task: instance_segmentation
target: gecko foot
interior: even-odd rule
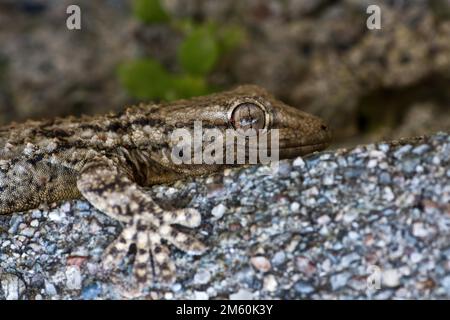
[[[170,249],[160,240],[165,240],[180,249],[191,254],[196,255],[202,254],[206,248],[202,243],[193,237],[185,233],[179,231],[171,224],[177,224],[192,228],[198,226],[202,220],[197,210],[193,209],[180,209],[173,212],[162,212],[160,225],[155,225],[155,221],[154,217],[139,214],[134,216],[130,224],[126,226],[118,237],[105,251],[103,259],[103,268],[106,270],[114,270],[119,266],[129,251],[131,245],[136,245],[136,253],[133,268],[134,277],[141,288],[146,285],[154,279],[160,280],[165,284],[170,284],[174,282],[175,278],[175,266],[173,262],[170,258]]]

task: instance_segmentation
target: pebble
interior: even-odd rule
[[[428,230],[425,228],[423,223],[421,222],[417,222],[413,224],[413,230],[412,232],[414,236],[419,238],[423,238],[428,236]]]
[[[317,223],[320,225],[324,225],[328,224],[331,220],[330,216],[324,215],[322,216],[317,219]]]
[[[47,281],[45,281],[45,290],[46,294],[50,296],[54,296],[57,295],[57,292],[55,287],[54,284],[51,283]]]
[[[301,157],[297,157],[293,162],[292,166],[293,165],[295,167],[301,168],[305,167],[305,163]]]
[[[274,266],[279,266],[283,264],[285,262],[286,258],[286,254],[282,251],[279,251],[272,257],[271,262]]]
[[[358,216],[358,212],[355,211],[355,210],[351,210],[344,214],[343,219],[344,223],[349,224],[355,220]]]
[[[400,283],[400,279],[401,277],[397,269],[390,269],[384,271],[382,276],[383,284],[388,287],[397,287]]]
[[[428,151],[429,149],[430,151],[430,146],[426,144],[422,144],[422,145],[416,147],[411,151],[414,153],[420,155]]]
[[[198,258],[174,249],[170,254],[177,266],[178,282],[162,292],[151,289],[150,297],[172,299],[219,298],[258,299],[298,299],[306,296],[321,299],[365,299],[369,298],[446,299],[450,298],[450,247],[445,236],[450,229],[450,220],[448,213],[450,136],[437,135],[411,146],[368,145],[347,151],[343,150],[287,161],[283,168],[285,176],[272,176],[267,168],[260,166],[229,170],[226,177],[208,178],[222,190],[213,194],[205,188],[201,177],[169,187],[157,186],[147,190],[151,196],[163,201],[167,188],[172,188],[173,197],[184,196],[190,199],[186,207],[212,208],[211,214],[203,216],[202,227],[191,231],[210,245],[206,254]],[[5,280],[1,273],[0,298],[15,297],[54,299],[115,299],[121,297],[122,290],[101,276],[100,261],[103,251],[122,230],[122,226],[81,199],[46,210],[34,210],[28,214],[13,214],[0,220],[0,270],[14,271],[27,286],[18,294],[12,289],[4,290]],[[382,289],[371,293],[366,290],[366,268],[373,263],[382,269]],[[131,279],[131,254],[117,274],[124,281]]]
[[[211,278],[211,274],[209,271],[205,270],[200,270],[202,271],[198,271],[194,276],[194,281],[193,279],[194,284],[198,285],[205,284],[209,282]]]
[[[450,275],[447,276],[442,279],[442,283],[441,284],[444,289],[445,289],[446,293],[446,294],[450,296]]]
[[[172,285],[172,291],[177,292],[181,290],[182,289],[182,285],[180,283],[176,283]]]
[[[63,222],[61,221],[65,218],[65,214],[63,212],[53,211],[49,213],[48,218],[51,221],[58,223]]]
[[[398,159],[402,158],[402,157],[412,149],[412,146],[408,144],[401,147],[397,150],[394,152],[393,156]]]
[[[374,168],[378,165],[378,161],[376,159],[373,159],[369,160],[369,161],[367,165],[367,168]]]
[[[201,291],[195,291],[194,294],[194,299],[197,300],[208,300],[209,298],[209,294],[208,296],[207,292]]]
[[[300,204],[297,202],[292,202],[290,206],[290,210],[293,212],[298,212],[299,208],[300,208]]]
[[[31,215],[33,219],[40,219],[42,216],[42,214],[40,210],[34,210],[33,212],[32,210],[32,215]]]
[[[314,292],[315,289],[314,288],[311,284],[305,281],[297,281],[294,285],[294,289],[297,293],[304,294],[308,294]]]
[[[4,274],[0,274],[0,284],[6,300],[18,300],[22,295],[25,289],[25,283],[17,276],[13,274],[9,274],[3,273]]]
[[[346,285],[348,281],[351,276],[351,274],[347,272],[342,272],[344,273],[339,273],[332,276],[331,275],[330,282],[333,291],[340,289]]]
[[[66,285],[69,290],[77,290],[81,289],[82,278],[80,270],[78,266],[68,266],[65,273],[66,277]]]
[[[212,209],[211,214],[215,217],[213,218],[217,219],[217,220],[222,218],[227,209],[227,207],[225,205],[221,204],[219,204]]]
[[[334,184],[334,176],[332,175],[327,175],[323,177],[323,185],[330,186]]]
[[[416,263],[420,262],[423,258],[423,257],[420,253],[414,252],[412,254],[411,252],[410,259],[412,263]]]
[[[30,228],[26,227],[28,228],[23,229],[21,232],[22,235],[29,238],[33,237],[34,233],[35,233],[35,229],[34,228]]]
[[[265,277],[264,276],[263,285],[263,289],[270,292],[274,292],[277,288],[277,286],[278,284],[274,275],[269,275]]]
[[[94,283],[90,284],[84,288],[83,289],[81,295],[83,299],[88,300],[92,300],[97,298],[102,292],[101,286],[97,283]]]
[[[387,185],[391,183],[391,178],[390,174],[386,172],[382,172],[379,177],[379,182],[382,184]]]
[[[383,190],[383,199],[389,202],[393,201],[395,198],[395,196],[390,187],[386,186]]]
[[[232,294],[230,294],[229,299],[232,300],[253,300],[254,298],[254,294],[250,291],[245,289],[241,289],[237,292]]]
[[[270,261],[266,258],[262,256],[255,256],[257,257],[252,257],[251,260],[252,265],[258,270],[263,272],[267,272],[271,269],[271,265]]]
[[[30,226],[35,228],[39,225],[39,221],[36,219],[35,219],[30,222]]]

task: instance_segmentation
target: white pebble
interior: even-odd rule
[[[428,235],[428,231],[427,230],[424,226],[424,224],[420,222],[418,222],[413,224],[413,228],[412,232],[414,236],[421,238],[423,238],[427,236]]]
[[[65,217],[65,214],[61,212],[56,212],[54,211],[49,213],[48,218],[49,220],[57,223],[61,222]]]
[[[320,225],[324,225],[328,224],[331,220],[329,216],[325,215],[323,215],[317,219],[318,224]]]
[[[271,269],[271,265],[270,261],[266,258],[262,256],[255,256],[257,257],[252,257],[251,260],[252,265],[258,270],[264,272],[266,272],[270,270]]]
[[[18,300],[21,295],[25,289],[25,285],[21,279],[15,275],[11,274],[5,274],[0,278],[1,286],[2,290],[7,301],[8,300]]]
[[[253,300],[254,298],[254,294],[251,292],[245,289],[240,289],[239,291],[233,294],[230,294],[229,299],[232,300]]]
[[[297,212],[299,210],[300,206],[301,205],[297,202],[293,202],[292,204],[291,202],[290,209],[293,212]]]
[[[383,284],[389,287],[395,287],[399,285],[401,276],[400,276],[399,272],[395,269],[391,269],[383,272]]]
[[[302,168],[306,165],[305,164],[304,160],[300,157],[296,158],[293,162],[293,166],[295,167],[299,167]]]
[[[206,292],[202,291],[196,291],[195,290],[194,295],[195,300],[207,300],[209,299],[209,295]]]
[[[377,166],[378,162],[376,159],[373,159],[369,160],[369,161],[367,165],[367,168],[375,168]]]
[[[212,209],[211,213],[214,217],[214,218],[218,220],[218,219],[222,218],[227,209],[227,207],[225,205],[221,204],[219,204]]]
[[[75,266],[68,266],[65,273],[66,277],[66,285],[69,290],[77,290],[81,289],[82,279],[79,267]]]
[[[47,281],[45,281],[44,288],[45,286],[45,291],[47,294],[47,295],[51,296],[55,296],[57,293],[55,286],[51,283]]]
[[[211,273],[209,271],[205,270],[201,270],[197,272],[194,277],[194,283],[197,284],[205,284],[209,282],[211,277]]]
[[[273,275],[269,275],[264,278],[263,285],[264,290],[271,292],[274,292],[276,289],[278,284],[274,276]]]

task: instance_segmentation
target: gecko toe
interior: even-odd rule
[[[153,260],[154,264],[155,272],[165,284],[172,284],[175,280],[175,272],[176,270],[175,265],[171,259],[169,254],[170,252],[168,248],[162,244],[158,243],[159,244],[153,244],[152,248]]]
[[[197,209],[190,208],[186,208],[184,209],[179,209],[174,211],[168,212],[163,212],[163,221],[168,224],[178,224],[190,228],[194,228],[198,227],[201,223],[201,216]]]
[[[194,237],[186,233],[177,230],[173,227],[169,225],[164,225],[159,229],[159,233],[161,237],[169,242],[178,248],[192,255],[200,255],[206,251],[206,246],[201,242]]]
[[[108,270],[113,268],[117,268],[123,260],[127,254],[131,245],[133,244],[133,231],[128,228],[124,229],[117,239],[112,242],[106,249],[104,252],[102,260],[102,265],[105,270]]]
[[[140,229],[146,229],[138,225],[136,232],[136,254],[134,263],[133,268],[133,272],[136,280],[141,284],[145,284],[153,278],[152,276],[151,267],[150,244],[150,240],[147,232],[143,231],[140,231]]]

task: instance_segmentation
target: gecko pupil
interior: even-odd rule
[[[253,129],[257,130],[259,129],[263,129],[265,125],[265,113],[260,107],[255,104],[251,103],[242,103],[235,108],[232,113],[231,121],[235,129],[239,129],[244,130]]]

